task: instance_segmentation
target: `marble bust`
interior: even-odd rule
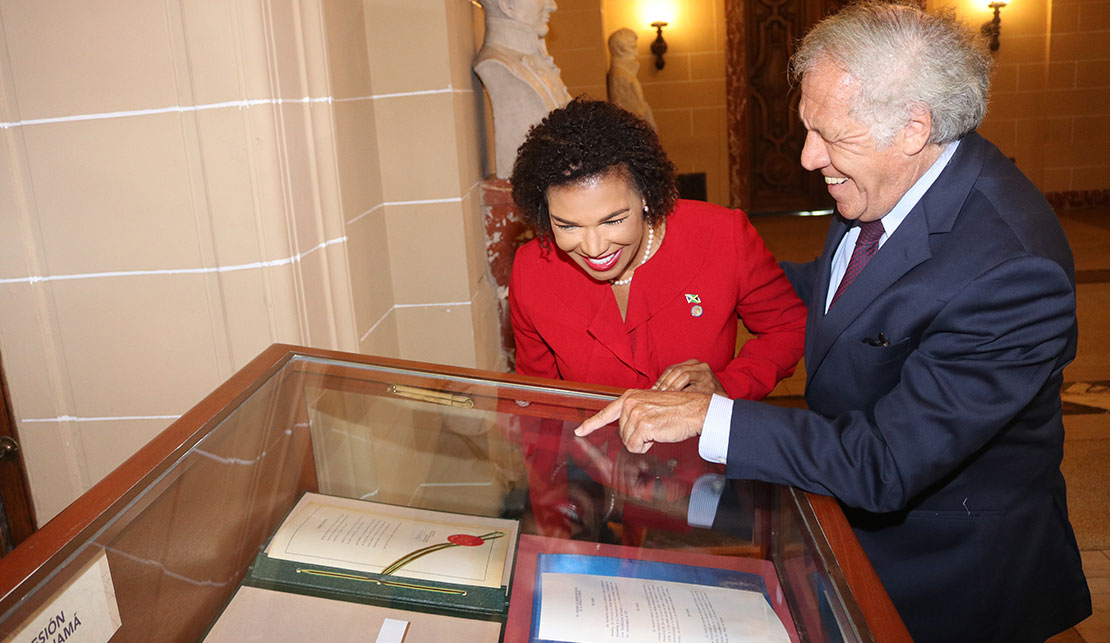
[[[538,122],[553,109],[565,105],[571,99],[561,78],[559,69],[547,53],[544,38],[547,34],[549,14],[556,9],[555,0],[480,0],[485,12],[485,38],[473,65],[489,96],[493,110],[497,173],[498,178],[506,178],[510,176],[517,149],[531,126]]]
[[[640,117],[656,128],[652,110],[644,98],[642,88],[637,76],[639,65],[637,57],[637,35],[633,30],[626,28],[615,30],[609,37],[608,44],[611,56],[610,68],[607,77],[608,100]]]

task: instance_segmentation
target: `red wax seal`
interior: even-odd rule
[[[456,545],[473,547],[483,545],[484,541],[481,537],[463,534],[455,534],[448,537],[447,540],[451,543]]]

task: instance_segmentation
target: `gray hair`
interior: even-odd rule
[[[850,6],[818,23],[804,38],[791,60],[794,77],[799,80],[822,63],[831,63],[854,79],[857,89],[852,115],[858,120],[871,123],[871,135],[880,146],[888,145],[895,133],[906,125],[915,110],[928,109],[933,120],[929,143],[947,144],[978,128],[986,113],[992,63],[983,38],[960,22],[952,10],[929,14],[912,5],[867,0]]]

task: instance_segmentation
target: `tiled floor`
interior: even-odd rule
[[[1065,455],[1062,467],[1068,483],[1069,511],[1082,553],[1084,566],[1094,603],[1094,614],[1076,627],[1051,639],[1052,643],[1110,643],[1110,464],[1110,359],[1110,208],[1062,211],[1061,219],[1072,246],[1076,261],[1080,337],[1077,360],[1065,370]],[[811,259],[820,252],[828,223],[827,218],[781,217],[755,217],[753,221],[771,250],[780,260],[803,261]],[[804,388],[804,373],[800,372],[780,384],[773,395],[801,395]]]

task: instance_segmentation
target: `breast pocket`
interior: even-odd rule
[[[878,366],[897,361],[900,365],[910,351],[910,338],[904,338],[894,343],[886,345],[873,345],[868,342],[873,340],[859,340],[850,345],[849,352],[853,361],[866,364],[870,364]]]
[[[866,383],[872,401],[878,397],[887,393],[900,381],[902,368],[911,350],[911,343],[908,337],[887,346],[873,346],[858,340],[852,342],[846,347],[850,362],[848,369],[854,382]]]

